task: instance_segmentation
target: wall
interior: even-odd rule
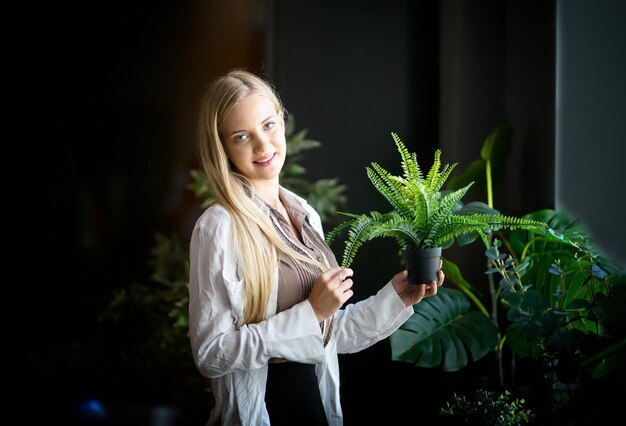
[[[557,208],[568,212],[580,219],[602,252],[626,266],[626,229],[623,218],[626,201],[624,186],[626,182],[626,169],[623,164],[626,157],[626,139],[623,126],[626,115],[626,56],[623,49],[626,44],[626,3],[620,0],[607,0],[596,2],[588,2],[581,0],[559,0],[557,4],[556,133],[556,165],[555,198]]]
[[[540,0],[520,2],[514,1],[484,0],[468,2],[460,0],[445,0],[441,3],[440,50],[440,144],[446,162],[459,162],[458,169],[463,170],[475,160],[480,158],[480,151],[486,137],[505,119],[512,127],[514,134],[506,164],[504,180],[494,184],[494,207],[502,213],[519,216],[541,209],[554,207],[554,45],[555,11],[553,2]],[[482,269],[475,265],[485,265],[484,248],[478,244],[461,247],[454,246],[443,255],[458,264],[469,282],[487,292],[487,282]],[[486,193],[472,190],[465,195],[464,201],[487,201]]]

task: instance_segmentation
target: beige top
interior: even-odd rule
[[[291,221],[302,237],[302,242],[293,232],[290,225],[280,212],[261,200],[267,211],[277,231],[287,245],[294,250],[310,258],[318,261],[330,267],[338,266],[334,253],[307,220],[307,213],[303,206],[288,193],[281,188],[279,196],[289,215]],[[298,261],[283,253],[279,253],[277,313],[285,310],[307,299],[317,279],[323,271],[313,265]],[[324,346],[328,343],[332,326],[332,317],[320,323],[321,330],[324,336]]]

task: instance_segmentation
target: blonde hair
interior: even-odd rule
[[[210,83],[201,105],[198,130],[198,145],[201,162],[215,197],[215,202],[220,204],[228,210],[232,219],[235,245],[236,261],[242,272],[245,292],[244,315],[244,323],[256,323],[265,319],[270,295],[276,276],[276,268],[266,266],[277,264],[277,249],[298,260],[318,266],[322,271],[328,267],[293,250],[284,242],[275,229],[269,218],[253,200],[254,189],[246,177],[232,170],[219,135],[220,127],[233,106],[243,99],[253,94],[260,94],[270,100],[278,112],[284,114],[284,108],[278,96],[268,82],[253,74],[243,70],[234,70]]]

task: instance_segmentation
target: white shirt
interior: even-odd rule
[[[243,324],[244,290],[240,272],[235,263],[233,234],[230,215],[223,206],[216,204],[207,209],[196,222],[190,244],[189,318],[191,345],[196,366],[203,375],[211,379],[216,405],[211,412],[207,424],[242,425],[270,425],[269,418],[264,401],[268,359],[283,358],[297,362],[315,364],[322,399],[329,426],[340,425],[344,422],[340,403],[338,353],[351,353],[360,351],[387,337],[413,314],[412,306],[406,307],[389,282],[375,295],[355,304],[350,304],[336,313],[330,342],[324,346],[318,321],[310,303],[306,300],[275,315],[277,302],[277,281],[273,287],[268,306],[268,319],[256,324]],[[309,223],[322,235],[320,217],[305,200],[293,194],[308,212]]]

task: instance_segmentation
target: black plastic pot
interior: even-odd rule
[[[409,284],[427,284],[434,280],[434,281],[438,281],[437,273],[439,270],[439,262],[440,262],[442,247],[436,247],[438,248],[424,249],[403,249],[402,251],[405,267],[409,272],[408,277]]]

